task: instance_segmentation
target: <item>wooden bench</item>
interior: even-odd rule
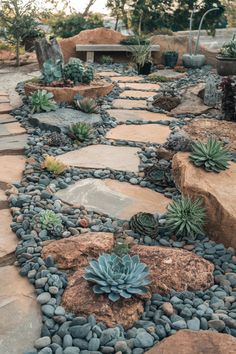
[[[112,45],[114,44],[88,44],[90,45],[77,44],[76,47],[76,51],[79,52],[86,52],[86,61],[92,63],[94,62],[94,53],[97,52],[131,52],[131,50],[130,46],[129,46],[118,44]],[[160,51],[160,46],[158,45],[151,45],[151,52],[156,52]]]

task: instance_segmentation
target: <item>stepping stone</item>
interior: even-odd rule
[[[155,213],[157,212],[164,213],[170,200],[163,195],[150,189],[132,185],[126,182],[122,182],[110,179],[99,180],[99,179],[87,178],[76,183],[56,193],[56,196],[60,198],[64,202],[75,207],[78,207],[82,205],[88,210],[109,215],[116,218],[128,220],[132,215],[141,211],[146,212]]]
[[[120,95],[120,97],[124,97],[139,98],[148,98],[153,96],[156,95],[156,92],[152,91],[146,91],[130,90],[125,90],[127,91],[123,91]]]
[[[21,180],[23,169],[24,171],[25,163],[25,157],[20,155],[16,155],[6,156],[2,155],[4,156],[0,156],[0,167],[1,165],[0,174],[0,184],[3,183],[8,184],[12,184]]]
[[[0,124],[0,137],[9,136],[11,136],[25,133],[26,132],[24,128],[20,126],[21,125],[17,122],[14,123]]]
[[[148,76],[150,78],[158,76],[163,77],[171,81],[172,80],[177,80],[187,76],[186,72],[182,73],[169,69],[165,69],[163,70],[158,70],[154,72]]]
[[[137,82],[144,81],[143,77],[137,76],[118,76],[120,77],[115,76],[114,77],[110,77],[112,81],[119,82],[127,83],[128,82]]]
[[[108,77],[112,79],[112,77],[117,77],[122,75],[114,71],[103,71],[101,72],[97,72],[96,74],[101,77]]]
[[[102,123],[102,117],[98,114],[88,114],[77,110],[65,108],[61,108],[54,111],[44,113],[34,114],[28,121],[34,126],[39,126],[41,129],[61,132],[61,131],[65,132],[69,126],[75,123],[81,122],[85,122],[93,125],[96,124]]]
[[[148,142],[158,144],[164,144],[166,141],[171,131],[169,127],[164,125],[156,124],[146,124],[144,125],[120,125],[112,129],[106,134],[106,138],[116,140],[124,140],[141,142],[148,143]]]
[[[10,227],[10,225],[12,222],[12,217],[9,209],[2,209],[0,212],[0,260],[2,259],[1,258],[14,252],[16,248],[17,244],[17,239],[15,233],[13,233]]]
[[[22,134],[20,135],[8,136],[0,138],[0,155],[9,155],[22,154],[24,151],[24,146],[26,145],[27,141],[27,134]]]
[[[155,83],[148,83],[144,82],[146,83],[119,83],[120,88],[123,89],[128,89],[143,91],[143,90],[150,91],[159,91],[160,87],[160,85]]]
[[[116,109],[110,109],[112,110],[107,110],[107,112],[111,117],[115,119],[119,122],[134,121],[141,120],[139,121],[147,122],[151,121],[153,122],[164,121],[168,121],[175,120],[174,118],[162,113],[156,113],[144,110],[140,111],[141,110],[136,110]]]
[[[9,113],[11,112],[13,108],[10,104],[11,103],[0,103],[0,114]]]
[[[125,107],[126,109],[141,108],[147,108],[147,104],[146,100],[138,100],[120,99],[114,99],[112,103],[113,107],[116,108],[121,108]]]
[[[16,267],[14,266],[7,266],[3,267],[0,267],[0,320],[0,353],[5,354],[20,354],[32,350],[34,345],[34,341],[40,337],[40,334],[42,322],[39,305],[36,302],[34,295],[34,289],[27,279],[20,276]]]
[[[17,121],[14,117],[9,114],[0,114],[0,124],[13,123],[17,122]]]
[[[140,162],[138,154],[141,150],[137,148],[129,147],[124,147],[105,145],[91,145],[77,150],[66,153],[62,155],[58,156],[58,160],[69,166],[75,166],[83,168],[105,169],[107,168],[116,170],[121,171],[138,172],[139,171],[138,167]]]
[[[10,103],[9,96],[10,95],[0,95],[0,103]]]

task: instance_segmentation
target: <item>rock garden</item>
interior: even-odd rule
[[[66,63],[53,57],[42,62],[40,78],[19,82],[16,89],[23,101],[22,106],[12,110],[11,117],[20,124],[26,144],[24,153],[26,162],[22,178],[6,191],[12,216],[11,228],[18,240],[15,263],[21,276],[26,278],[33,287],[41,312],[40,334],[23,354],[144,354],[173,354],[176,347],[181,348],[181,353],[236,354],[236,139],[236,92],[234,76],[220,77],[209,64],[196,68],[152,66],[151,75],[143,75],[140,69],[146,62],[146,53],[143,62],[137,61],[133,52],[133,59],[137,65],[131,67],[126,64],[86,64],[77,58],[72,58]]]

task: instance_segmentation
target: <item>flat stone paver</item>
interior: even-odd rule
[[[13,123],[1,124],[0,127],[0,137],[12,135],[24,134],[26,132],[24,128],[20,126],[21,125],[17,122]]]
[[[87,178],[87,179],[82,180],[67,188],[56,193],[56,196],[65,202],[76,207],[83,205],[88,210],[89,210],[110,215],[110,216],[122,219],[130,219],[131,216],[138,212],[146,212],[155,213],[157,212],[164,213],[170,200],[163,195],[150,189],[132,185],[126,182],[120,182],[115,180],[109,179],[100,180],[100,179]]]
[[[22,134],[20,135],[8,136],[0,138],[0,155],[8,154],[6,155],[22,154],[24,151],[24,146],[26,145],[27,141],[27,134]]]
[[[154,91],[158,91],[160,89],[160,85],[155,83],[134,83],[134,82],[129,83],[125,83],[121,82],[123,83],[119,83],[120,88],[123,89],[129,89],[142,91],[145,90]]]
[[[11,112],[13,108],[10,104],[11,103],[0,103],[0,114],[9,113]]]
[[[12,231],[10,227],[10,225],[12,222],[12,217],[9,209],[2,209],[0,212],[0,259],[5,256],[11,253],[15,252],[15,251],[17,244],[17,239],[16,235]]]
[[[153,96],[157,94],[156,93],[155,91],[146,91],[130,90],[126,90],[122,92],[119,97],[123,97],[140,98],[148,98]]]
[[[156,113],[144,110],[136,110],[116,109],[115,109],[106,110],[108,114],[119,122],[134,121],[141,120],[139,121],[147,122],[151,121],[149,122],[167,121],[175,120],[175,118],[169,116],[163,113]]]
[[[166,141],[171,131],[169,127],[164,125],[156,124],[134,125],[120,125],[112,129],[106,134],[106,138],[116,140],[124,140],[142,142],[147,142],[159,144],[164,144]]]
[[[69,166],[75,166],[83,168],[105,169],[107,168],[122,171],[135,172],[139,171],[138,167],[140,162],[138,154],[141,150],[137,148],[131,147],[124,147],[105,145],[91,145],[77,150],[66,153],[62,155],[58,156],[58,160]]]
[[[96,74],[101,77],[108,77],[112,79],[112,77],[117,77],[122,75],[114,71],[103,71],[101,72],[97,72]]]
[[[9,97],[6,93],[6,95],[0,95],[0,103],[10,103]]]
[[[138,100],[120,99],[114,99],[112,103],[113,107],[116,108],[120,109],[124,108],[128,109],[139,108],[147,108],[147,104],[146,100]]]
[[[114,77],[110,77],[112,81],[117,82],[125,82],[123,83],[132,82],[137,82],[144,81],[143,77],[141,76],[118,76],[120,77],[115,76]]]
[[[17,122],[17,121],[14,117],[9,114],[0,114],[0,124],[13,123]]]
[[[0,344],[0,354],[22,354],[33,349],[34,341],[40,337],[42,321],[41,319],[40,308],[36,302],[34,295],[34,288],[30,284],[27,278],[22,278],[18,273],[16,266],[6,266],[4,267],[0,267]]]
[[[1,165],[0,172],[0,183],[3,182],[9,184],[13,184],[13,183],[21,180],[22,175],[25,165],[25,157],[20,155],[11,155],[9,156],[0,156],[0,167]]]

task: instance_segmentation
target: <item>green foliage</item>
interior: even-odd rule
[[[70,137],[78,142],[84,142],[88,141],[93,138],[93,130],[91,125],[90,124],[79,122],[81,123],[78,123],[72,124],[69,130],[69,133],[68,133]]]
[[[62,221],[60,216],[51,210],[45,210],[41,212],[40,211],[39,218],[40,222],[43,229],[45,229],[49,231],[54,229],[55,227],[60,226],[62,225]]]
[[[170,171],[171,168],[170,165],[163,165],[160,163],[148,167],[144,169],[145,178],[154,184],[164,186],[169,186],[173,184],[172,175]]]
[[[152,75],[151,73],[148,77],[148,80],[155,82],[168,82],[169,80],[167,77],[155,74],[154,72]]]
[[[94,77],[94,70],[92,66],[90,65],[86,67],[85,68],[82,78],[82,82],[88,84],[92,81],[93,81]]]
[[[202,207],[202,200],[198,199],[194,201],[187,197],[183,197],[173,202],[167,207],[166,224],[173,233],[177,236],[183,237],[194,238],[195,236],[203,234],[203,226],[205,222],[205,208]]]
[[[206,171],[211,172],[219,172],[228,168],[229,162],[231,158],[230,154],[227,150],[223,148],[221,142],[214,139],[210,138],[207,143],[198,142],[192,143],[192,152],[190,156],[190,160],[198,167],[203,167]]]
[[[97,111],[98,107],[96,102],[93,98],[85,97],[81,99],[77,101],[76,100],[76,104],[77,108],[86,113],[97,113]]]
[[[232,39],[228,42],[223,45],[221,49],[221,55],[225,57],[232,58],[236,58],[236,39],[235,34]]]
[[[129,224],[131,229],[132,230],[136,233],[138,233],[144,236],[148,236],[152,238],[156,238],[157,237],[158,227],[158,223],[156,219],[153,214],[150,213],[140,212],[136,214],[130,219],[130,220]]]
[[[49,92],[48,92],[45,90],[38,90],[34,92],[33,92],[30,97],[30,104],[32,108],[32,113],[48,112],[54,110],[56,110],[57,106],[54,100],[53,99],[53,93]]]
[[[164,28],[159,28],[155,30],[152,34],[155,35],[166,35],[173,36],[173,31],[172,31],[168,28],[162,27]]]
[[[126,38],[125,38],[120,41],[120,44],[125,45],[146,45],[150,44],[150,40],[147,38],[140,36],[130,36]]]
[[[99,14],[88,14],[88,16],[84,16],[84,15],[79,13],[75,13],[68,16],[60,17],[51,22],[52,30],[55,36],[61,37],[62,38],[66,38],[74,36],[78,34],[82,31],[88,29],[92,29],[100,27],[103,27],[103,23],[102,16]]]
[[[102,64],[106,64],[108,65],[113,63],[113,59],[112,57],[107,55],[108,56],[104,55],[102,57],[101,55],[100,62]]]
[[[64,65],[64,78],[67,80],[69,80],[73,81],[75,85],[76,85],[81,82],[84,74],[85,69],[83,64],[81,60],[77,58],[70,58],[68,63]]]
[[[58,175],[62,174],[66,169],[66,165],[65,165],[54,157],[52,156],[47,155],[44,160],[42,164],[42,168],[47,170],[49,172],[57,176]]]
[[[116,244],[113,249],[113,250],[112,254],[113,253],[118,256],[121,257],[129,253],[129,246],[125,243],[116,243]]]
[[[148,268],[145,264],[141,263],[138,256],[132,256],[126,255],[122,257],[119,257],[115,255],[104,254],[96,260],[92,260],[87,268],[86,267],[84,278],[89,281],[96,284],[92,287],[95,294],[107,294],[109,299],[114,302],[120,299],[121,297],[126,299],[130,298],[134,295],[142,295],[147,293],[147,289],[145,286],[150,283],[148,276],[149,273]]]
[[[144,44],[146,45],[130,46],[129,46],[132,56],[132,60],[139,66],[141,67],[145,65],[144,64],[152,61],[151,56],[151,45],[149,44]]]
[[[53,81],[57,81],[62,80],[63,76],[62,68],[62,64],[60,60],[56,60],[58,61],[56,63],[52,62],[54,61],[50,59],[46,61],[45,61],[43,65],[42,72],[42,80],[45,84],[49,84],[53,82]]]

